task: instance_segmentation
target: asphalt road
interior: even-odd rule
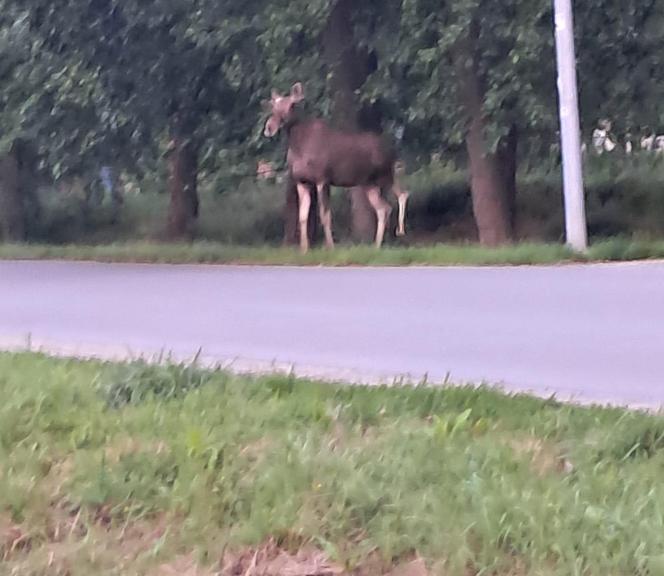
[[[347,269],[114,265],[49,262],[0,262],[0,346],[7,348],[30,339],[46,348],[104,355],[153,354],[163,349],[183,358],[201,348],[207,360],[235,361],[237,367],[265,366],[272,362],[293,363],[297,373],[373,381],[405,374],[418,379],[427,373],[429,381],[488,381],[512,389],[590,401],[652,406],[664,405],[664,263],[641,264],[510,268],[473,268]]]

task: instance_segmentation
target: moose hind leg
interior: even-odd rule
[[[400,189],[397,194],[398,206],[398,225],[396,230],[396,234],[398,237],[402,237],[406,235],[405,226],[406,209],[407,203],[409,197],[409,193]]]
[[[307,228],[311,203],[311,194],[308,184],[298,183],[297,188],[299,204],[299,220],[300,242],[300,248],[303,253],[307,252],[309,248],[309,241]]]
[[[371,187],[367,189],[367,198],[377,214],[377,226],[375,243],[377,248],[381,247],[383,241],[387,222],[391,213],[391,208],[388,202],[382,197],[380,188],[376,187]]]
[[[320,219],[324,229],[326,247],[330,249],[334,248],[334,241],[332,231],[332,221],[330,203],[330,187],[326,184],[318,184],[317,187]]]

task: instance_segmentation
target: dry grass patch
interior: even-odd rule
[[[571,462],[562,452],[559,447],[547,441],[540,438],[528,436],[522,437],[511,437],[508,442],[517,457],[527,459],[530,463],[533,472],[540,476],[545,476],[552,473],[561,474],[567,474],[573,471],[573,466]]]

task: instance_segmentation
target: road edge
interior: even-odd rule
[[[451,387],[485,387],[507,395],[525,395],[544,400],[551,400],[566,404],[584,407],[601,407],[653,413],[661,413],[662,405],[621,402],[610,398],[600,401],[576,394],[544,390],[539,391],[501,383],[458,381],[447,379],[440,381],[429,381],[427,375],[393,374],[327,367],[240,357],[226,358],[207,355],[201,350],[195,353],[179,354],[164,350],[131,350],[122,346],[106,346],[86,344],[65,344],[26,335],[21,337],[9,336],[0,336],[0,352],[12,354],[31,353],[61,359],[118,363],[145,362],[150,364],[187,363],[195,362],[204,369],[225,371],[238,376],[248,376],[291,375],[296,378],[329,384],[374,387],[410,386]]]

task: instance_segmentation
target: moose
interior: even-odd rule
[[[299,210],[300,249],[307,253],[309,246],[307,226],[311,202],[312,187],[317,191],[320,217],[324,230],[326,246],[331,249],[334,245],[329,197],[331,186],[363,189],[377,217],[376,246],[381,247],[392,208],[383,195],[389,190],[397,197],[399,212],[397,236],[405,236],[405,217],[408,194],[396,180],[395,171],[398,167],[395,151],[378,135],[370,132],[354,131],[343,131],[333,128],[323,119],[302,117],[296,105],[304,100],[304,92],[302,84],[298,82],[293,85],[289,94],[283,95],[273,90],[268,106],[270,114],[264,128],[264,135],[270,139],[283,129],[288,137],[287,165],[291,176],[297,187]]]

